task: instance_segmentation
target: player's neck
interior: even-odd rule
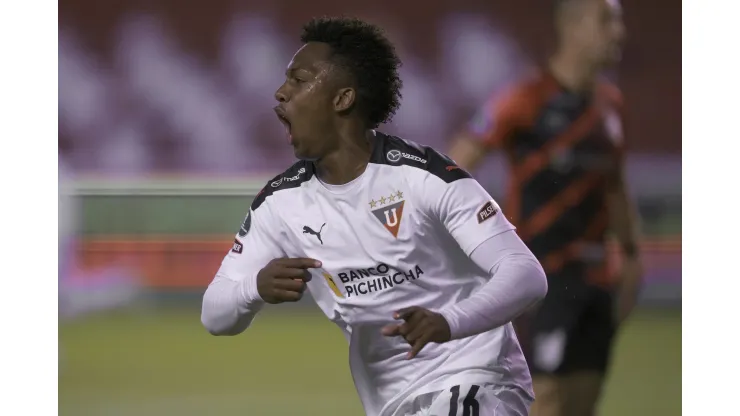
[[[325,183],[335,185],[340,185],[348,183],[359,177],[365,170],[369,162],[372,149],[372,139],[368,138],[368,130],[358,128],[354,128],[339,132],[338,148],[319,159],[315,164],[318,177]]]
[[[578,54],[564,49],[562,49],[552,56],[549,62],[549,70],[551,74],[564,88],[577,92],[583,92],[590,91],[594,85],[601,69],[593,65]]]

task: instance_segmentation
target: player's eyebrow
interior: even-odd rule
[[[286,69],[285,74],[286,77],[289,77],[297,72],[304,72],[311,75],[314,75],[314,72],[306,68],[302,67],[290,67]]]

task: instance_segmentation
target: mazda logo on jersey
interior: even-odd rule
[[[397,268],[393,268],[384,263],[380,263],[374,267],[363,269],[355,269],[343,271],[333,276],[328,273],[322,273],[330,288],[337,297],[345,298],[345,293],[347,298],[365,295],[380,291],[388,290],[398,285],[413,281],[421,277],[424,273],[422,269],[418,264],[407,270],[401,270]],[[344,290],[344,295],[336,283],[337,280],[342,283]]]
[[[373,214],[388,231],[397,239],[404,207],[403,193],[399,190],[388,195],[384,195],[376,200],[374,198],[369,204],[371,208],[380,207],[371,211]]]
[[[392,163],[397,163],[403,158],[424,164],[428,161],[418,156],[413,155],[399,151],[399,150],[394,149],[389,151],[388,151],[386,156],[388,161]]]
[[[393,163],[397,163],[401,158],[401,152],[398,150],[393,149],[395,150],[392,150],[388,151],[387,156],[388,161],[389,161]]]
[[[272,182],[271,185],[274,189],[280,186],[283,182],[284,181],[290,182],[295,181],[300,179],[300,175],[304,174],[305,172],[305,168],[300,168],[297,173],[297,174],[291,177],[281,177],[281,178],[277,180]]]

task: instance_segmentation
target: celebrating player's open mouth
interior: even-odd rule
[[[280,106],[275,106],[274,110],[280,122],[284,125],[286,133],[287,138],[289,143],[292,144],[291,125],[289,120],[284,109]]]
[[[533,399],[530,374],[510,321],[544,296],[548,286],[542,269],[489,194],[467,172],[439,152],[374,130],[391,119],[400,105],[399,61],[394,48],[378,27],[353,18],[321,18],[306,24],[301,40],[304,44],[288,64],[285,82],[276,90],[276,114],[286,129],[298,162],[268,182],[255,198],[230,250],[203,298],[202,323],[214,335],[237,335],[247,328],[263,305],[299,301],[308,287],[321,310],[343,331],[350,343],[350,363],[358,394],[368,416],[445,415],[526,416]]]

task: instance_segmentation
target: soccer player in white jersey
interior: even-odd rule
[[[539,263],[523,243],[489,194],[452,160],[434,150],[373,130],[390,119],[399,106],[401,82],[397,72],[400,62],[393,47],[378,27],[350,17],[314,19],[304,27],[301,47],[288,65],[285,83],[276,91],[276,113],[286,127],[287,139],[299,161],[266,184],[252,204],[230,250],[204,296],[201,320],[213,335],[237,335],[246,329],[264,304],[298,301],[307,288],[325,315],[339,326],[349,340],[350,364],[355,385],[367,416],[439,415],[444,416],[527,415],[533,399],[530,375],[510,321],[547,294],[547,281]]]

